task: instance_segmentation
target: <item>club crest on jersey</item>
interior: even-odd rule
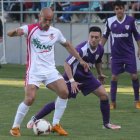
[[[125,25],[125,29],[128,30],[129,29],[129,25]]]
[[[99,54],[96,54],[95,59],[97,60],[99,58]]]
[[[52,41],[55,37],[54,36],[54,35],[55,34],[50,34],[49,37]]]
[[[117,24],[114,24],[115,29],[117,26]]]

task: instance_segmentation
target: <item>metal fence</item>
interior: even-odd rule
[[[21,26],[21,25],[29,23],[33,21],[29,20],[28,22],[23,21],[24,14],[31,14],[29,15],[37,14],[40,12],[38,11],[34,11],[30,10],[26,11],[25,9],[23,12],[23,4],[24,0],[17,1],[11,0],[5,0],[1,1],[1,14],[3,22],[3,25],[4,39],[2,47],[0,47],[0,54],[1,62],[4,63],[9,62],[7,63],[12,63],[25,64],[26,62],[26,47],[25,40],[24,38],[20,38],[12,39],[6,36],[6,34],[7,30]],[[88,29],[92,24],[100,26],[103,30],[103,25],[105,24],[100,22],[96,23],[91,23],[91,18],[93,14],[112,13],[114,12],[112,11],[94,11],[89,3],[89,7],[85,9],[77,11],[65,11],[65,13],[72,13],[73,15],[77,15],[81,14],[82,16],[87,18],[87,22],[80,22],[61,23],[57,23],[54,17],[53,26],[60,28],[67,39],[71,41],[74,45],[75,46],[80,42],[87,39],[88,33]],[[63,65],[64,60],[68,54],[67,53],[62,47],[57,47],[56,50],[56,59],[57,57],[59,58],[55,60],[57,65]],[[12,2],[18,3],[20,8],[19,11],[16,11],[4,10],[4,3],[5,5],[7,1],[10,4]],[[10,21],[9,22],[5,20],[5,15],[7,15],[8,14],[20,14],[20,18],[18,22]],[[75,0],[46,0],[46,2],[49,2],[54,4],[54,10],[55,16],[60,13],[64,13],[64,11],[56,11],[55,8],[55,3],[58,2],[75,2]],[[106,56],[104,61],[106,66],[109,67],[109,60],[108,56],[110,53],[110,47],[108,41],[105,47],[105,52]],[[126,9],[127,9],[126,13],[130,14],[135,13],[140,13],[139,11],[134,11],[132,12],[129,8],[130,2],[134,2],[134,0],[132,1],[128,1],[122,0],[127,3],[126,5]],[[29,0],[25,2],[40,2],[37,0],[33,0],[29,1]],[[76,2],[80,2],[82,1],[84,2],[86,0],[76,0]],[[95,0],[88,0],[88,2],[95,2]],[[104,0],[98,0],[98,2],[102,2]],[[108,2],[110,1],[106,1],[104,2]],[[139,68],[140,70],[140,65]]]

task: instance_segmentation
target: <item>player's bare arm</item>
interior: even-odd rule
[[[69,64],[65,62],[64,64],[64,68],[67,75],[69,79],[69,81],[71,84],[72,92],[75,93],[79,92],[78,84],[81,84],[77,82],[76,82],[73,77],[72,72],[72,70]]]
[[[7,32],[7,34],[9,37],[20,36],[24,34],[23,29],[19,28],[17,28],[13,30]]]
[[[101,45],[104,46],[106,44],[107,40],[105,37],[102,37],[101,41],[100,42]]]
[[[107,78],[107,76],[102,73],[102,64],[100,63],[96,63],[95,65],[98,76],[98,78],[103,85],[105,82],[105,78]]]
[[[82,59],[76,50],[72,45],[70,42],[66,41],[66,42],[62,44],[67,50],[67,51],[77,59],[84,68],[86,72],[87,71],[90,69],[88,64]]]
[[[140,40],[137,41],[138,49],[137,55],[140,60]]]

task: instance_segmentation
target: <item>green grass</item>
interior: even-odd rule
[[[139,140],[140,134],[140,110],[135,110],[133,102],[133,91],[131,87],[131,81],[128,74],[123,74],[120,76],[118,93],[117,96],[117,105],[118,105],[116,110],[111,111],[111,122],[122,125],[122,129],[118,131],[106,130],[102,129],[102,121],[101,114],[99,108],[99,102],[98,98],[94,95],[90,95],[84,98],[80,92],[76,100],[73,99],[69,100],[68,106],[62,119],[61,122],[65,129],[69,132],[69,136],[67,137],[58,136],[57,134],[51,134],[48,136],[35,136],[32,131],[26,129],[26,124],[32,115],[36,113],[46,103],[55,99],[56,97],[55,93],[54,93],[42,86],[38,92],[36,101],[30,109],[21,126],[22,137],[17,138],[9,136],[9,130],[11,127],[18,104],[23,100],[24,96],[24,87],[23,89],[24,84],[25,66],[17,65],[3,65],[0,71],[0,140],[16,140],[14,139],[23,140],[65,140],[123,140]],[[109,83],[111,75],[109,70],[105,70],[105,74],[109,76],[106,82],[105,86],[108,93],[110,88]],[[45,118],[52,122],[53,113]],[[64,68],[60,67],[58,68],[62,72]]]

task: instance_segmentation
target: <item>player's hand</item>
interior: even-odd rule
[[[17,36],[25,35],[24,34],[23,29],[17,28],[16,31]]]
[[[98,80],[103,84],[105,84],[105,79],[109,77],[103,74],[100,75],[98,75]]]
[[[80,83],[79,83],[75,81],[73,82],[71,82],[71,88],[72,92],[76,94],[77,93],[80,91],[78,87],[78,85],[82,84]]]
[[[88,66],[88,62],[87,64],[84,60],[81,60],[80,63],[84,68],[85,72],[88,72],[90,69],[89,64]]]

